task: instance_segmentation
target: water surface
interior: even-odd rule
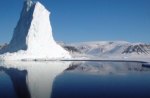
[[[0,98],[150,98],[150,92],[149,94],[150,88],[150,68],[148,67],[142,66],[142,62],[111,62],[93,61],[71,62],[67,62],[61,61],[63,62],[0,62]]]

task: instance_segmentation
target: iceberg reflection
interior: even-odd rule
[[[6,62],[1,62],[0,67],[1,65],[0,69],[2,70],[9,75],[12,81],[13,81],[14,87],[18,89],[19,90],[23,90],[23,92],[24,93],[25,93],[26,97],[22,92],[19,92],[17,93],[17,90],[15,88],[18,97],[21,98],[30,98],[28,97],[35,98],[50,98],[51,96],[53,82],[56,76],[60,74],[66,69],[69,67],[70,62],[31,62],[13,61],[8,61]],[[19,97],[18,93],[19,94],[22,94]],[[21,77],[18,75],[22,75]],[[18,88],[21,87],[23,88]],[[24,89],[25,88],[27,89]]]

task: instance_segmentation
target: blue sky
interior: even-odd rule
[[[62,41],[70,43],[71,42],[93,41],[110,40],[108,41],[117,40],[122,40],[132,42],[144,42],[149,43],[150,41],[150,0],[38,0],[45,5],[47,9],[51,11],[51,22],[53,30],[53,34],[55,38],[55,40]],[[23,0],[2,0],[0,4],[0,13],[1,11],[0,20],[0,43],[9,42],[12,36],[13,32],[13,30],[15,27],[19,18],[20,13],[23,5]]]

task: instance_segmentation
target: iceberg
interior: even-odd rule
[[[9,44],[4,48],[0,50],[0,60],[55,60],[66,59],[70,59],[71,57],[68,51],[63,48],[55,42],[54,38],[53,38],[51,25],[49,17],[50,16],[50,12],[39,2],[34,2],[30,0],[26,0],[25,2],[24,0],[24,5],[21,13],[20,18],[16,27],[14,30],[13,36]]]

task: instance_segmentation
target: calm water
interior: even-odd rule
[[[150,68],[142,66],[142,63],[138,62],[106,62],[96,61],[92,62],[88,61],[83,61],[85,62],[0,62],[0,98],[150,98]]]

